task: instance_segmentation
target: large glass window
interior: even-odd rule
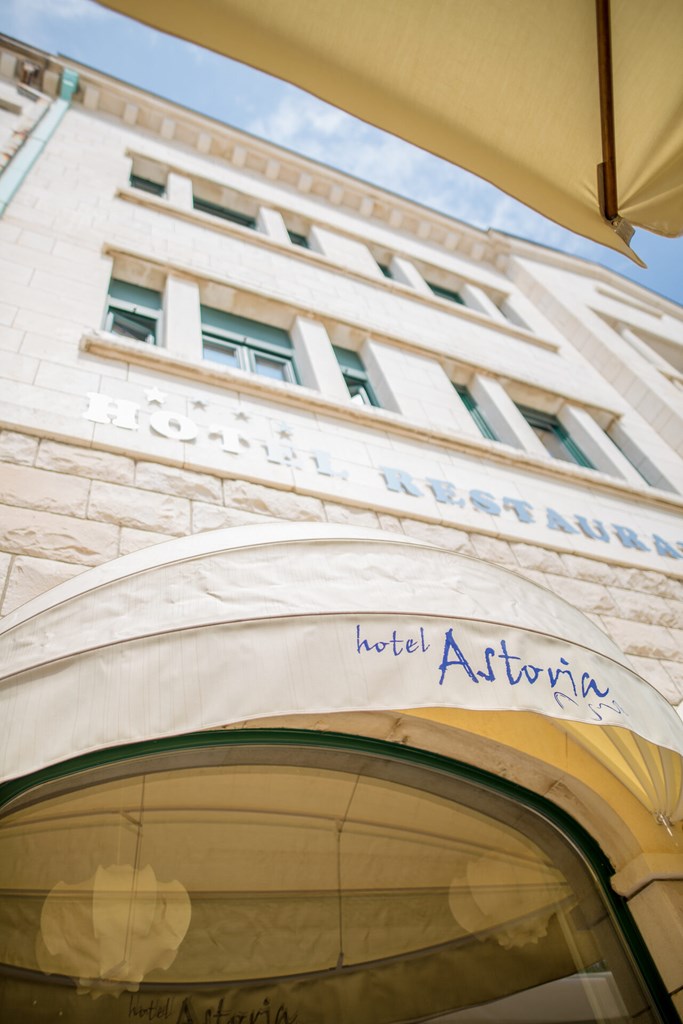
[[[122,337],[154,345],[158,343],[158,329],[161,315],[162,301],[160,292],[112,278],[110,282],[107,310],[105,318],[105,329]]]
[[[372,1024],[518,1022],[659,1022],[613,922],[610,906],[575,846],[550,821],[517,800],[445,769],[348,744],[309,745],[301,738],[288,744],[281,731],[272,747],[261,733],[225,742],[112,763],[44,784],[13,803],[0,820],[0,1010],[3,1020],[107,1022],[138,1020],[275,1024]]]
[[[574,463],[587,468],[595,468],[558,419],[554,416],[529,407],[519,405],[518,409],[551,456],[564,461]]]
[[[201,306],[203,354],[204,359],[285,382],[298,383],[291,342],[287,331],[263,323],[208,307]]]

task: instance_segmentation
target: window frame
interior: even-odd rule
[[[131,171],[129,178],[129,186],[155,196],[162,198],[166,198],[166,185],[163,183],[156,182],[151,179],[138,175]]]
[[[425,283],[427,284],[434,296],[438,297],[457,305],[466,306],[465,301],[460,293],[456,290],[439,285],[426,280]]]
[[[219,351],[233,348],[236,353],[238,366],[232,367],[262,378],[277,381],[278,378],[259,372],[256,361],[259,356],[264,356],[282,365],[284,369],[284,378],[281,383],[300,385],[293,349],[290,355],[277,345],[239,332],[202,323],[201,329],[202,339],[202,359],[220,365],[228,365],[219,359],[213,360],[206,356],[207,345],[215,351]]]
[[[485,416],[476,400],[467,386],[453,382],[453,387],[484,438],[496,442],[500,442],[500,438],[495,433]]]
[[[193,203],[193,209],[199,212],[222,219],[253,231],[257,230],[256,218],[242,213],[229,207],[206,200],[199,197],[193,193],[192,199]]]
[[[137,289],[141,287],[122,280],[112,277],[109,283],[108,294],[103,326],[106,331],[128,340],[159,347],[162,315],[162,301],[160,292],[156,292],[152,289],[143,289],[159,296],[159,304],[158,308],[123,298],[112,293],[112,285],[117,290],[116,286],[122,285]],[[114,330],[118,314],[144,328],[146,323],[151,325],[146,338],[137,338],[131,334],[120,333]]]
[[[560,421],[557,416],[517,403],[516,407],[526,422],[536,435],[541,443],[552,458],[585,468],[595,470],[596,466],[591,462]],[[552,452],[545,444],[542,437],[537,434],[534,428],[551,432],[568,455],[568,459],[563,459]]]
[[[311,247],[307,235],[286,228],[290,243],[295,246],[305,249],[310,250]]]
[[[354,401],[355,397],[360,397],[363,405],[376,408],[382,408],[370,381],[367,371],[359,355],[354,350],[343,347],[333,345],[333,351],[348,391],[350,400]]]

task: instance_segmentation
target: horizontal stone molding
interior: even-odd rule
[[[462,435],[452,431],[419,425],[390,410],[335,401],[309,388],[271,380],[241,371],[205,362],[199,363],[172,355],[163,348],[125,340],[104,330],[84,333],[79,344],[82,351],[208,384],[267,399],[278,404],[325,414],[334,419],[342,419],[375,431],[381,431],[477,456],[515,470],[531,470],[540,477],[557,479],[631,500],[636,496],[639,503],[669,511],[683,510],[683,496],[645,486],[640,489],[628,482],[571,463],[543,458],[505,444]]]
[[[431,293],[422,293],[411,286],[393,278],[371,276],[334,259],[319,251],[289,244],[264,233],[190,208],[182,207],[165,199],[131,188],[123,187],[116,190],[117,197],[144,207],[155,210],[185,221],[245,240],[258,247],[285,253],[293,259],[315,264],[345,277],[360,280],[388,292],[397,294],[421,304],[448,311],[451,315],[494,329],[496,333],[508,335],[540,348],[557,352],[560,346],[554,341],[526,330],[502,318],[493,320],[490,316],[471,306],[454,304]],[[334,233],[355,241],[366,241],[360,236],[335,224],[329,226]],[[299,213],[298,207],[268,202],[269,207],[284,212]],[[187,170],[165,163],[174,172],[189,174]],[[473,277],[466,282],[477,287],[482,287],[478,280]]]

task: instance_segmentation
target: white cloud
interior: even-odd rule
[[[477,177],[397,138],[370,126],[343,112],[297,90],[286,87],[285,93],[271,110],[251,121],[247,128],[255,134],[445,213],[482,229],[493,228],[573,253],[588,255],[592,247],[586,242],[528,208]]]
[[[0,26],[5,31],[38,47],[51,48],[52,40],[51,27],[61,24],[63,26],[89,24],[106,18],[110,12],[90,0],[6,0],[3,12],[6,27]]]
[[[46,19],[61,21],[86,20],[98,20],[106,15],[106,10],[98,4],[88,0],[9,0],[6,7],[5,12],[15,23],[24,23],[32,32],[40,27],[40,23]]]

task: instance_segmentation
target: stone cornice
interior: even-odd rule
[[[403,232],[448,251],[470,254],[477,260],[491,260],[493,251],[486,232],[427,207],[229,125],[97,71],[76,61],[50,57],[50,66],[55,68],[72,67],[79,72],[80,87],[74,98],[74,104],[142,129],[166,142],[180,142],[204,156],[216,157],[241,168],[245,168],[254,176],[313,195],[324,206],[326,202],[369,218],[376,217],[378,222]]]
[[[244,239],[259,247],[281,252],[294,259],[316,264],[341,276],[355,279],[430,307],[436,308],[500,333],[513,337],[540,348],[555,352],[559,350],[559,344],[509,322],[494,320],[486,314],[467,306],[456,305],[435,295],[423,294],[410,286],[386,277],[375,277],[336,261],[322,253],[281,242],[263,233],[202,212],[172,204],[168,200],[131,188],[119,188],[116,194],[118,198],[225,234]],[[267,206],[280,212],[295,211],[297,207],[271,203]],[[334,232],[357,241],[360,236],[334,226]],[[481,287],[476,277],[468,278],[461,275],[463,281]],[[181,168],[171,168],[182,174]],[[397,247],[396,255],[403,255]]]
[[[318,184],[315,195],[323,210],[326,202],[394,229],[446,252],[456,252],[493,265],[508,255],[524,255],[604,282],[620,289],[672,316],[683,318],[683,311],[680,306],[595,263],[492,229],[483,231],[447,215],[262,139],[71,60],[53,56],[0,34],[0,48],[38,60],[56,76],[64,67],[75,67],[79,73],[80,87],[74,98],[75,104],[117,119],[132,127],[139,127],[165,142],[178,141],[195,149],[200,155],[215,157],[248,170],[254,176],[308,193]],[[376,216],[380,207],[384,216]]]
[[[553,479],[595,492],[599,492],[671,512],[683,510],[683,497],[644,486],[640,488],[602,473],[558,460],[547,460],[500,442],[468,437],[452,431],[420,425],[393,411],[336,401],[308,387],[275,381],[228,367],[181,358],[159,347],[126,340],[105,331],[90,331],[82,335],[80,349],[93,355],[116,360],[206,384],[221,387],[284,405],[348,421],[372,430],[446,448],[513,469],[531,471],[541,477]]]
[[[643,309],[642,305],[636,307],[654,316],[667,315],[683,321],[683,308],[678,304],[607,268],[575,255],[544,247],[532,242],[489,229],[488,234],[496,249],[496,266],[509,257],[518,256],[556,267],[560,269],[586,277],[627,293],[636,303],[642,303],[655,309]],[[613,295],[614,301],[622,301],[621,295]],[[604,296],[604,292],[598,288],[598,292]]]
[[[181,276],[193,281],[219,284],[244,294],[253,295],[286,308],[295,316],[300,315],[320,321],[325,325],[340,325],[350,328],[363,337],[442,361],[446,360],[487,376],[529,386],[528,375],[522,361],[516,373],[508,367],[503,371],[492,367],[490,359],[478,359],[475,353],[449,352],[412,337],[368,326],[364,320],[327,311],[320,306],[293,300],[287,295],[238,280],[226,273],[219,274],[172,259],[149,255],[140,250],[112,243],[103,245],[102,253],[113,258],[129,259],[145,266],[158,269],[163,275]],[[622,417],[625,408],[613,404],[588,402],[576,394],[549,383],[534,385],[537,389],[590,411],[595,409],[614,418]],[[254,232],[235,226],[243,239],[245,231],[250,239]],[[497,324],[488,321],[483,325],[496,334]],[[444,301],[444,306],[450,314],[455,315],[451,303]],[[408,288],[409,297],[413,298],[415,293]],[[432,300],[426,295],[425,300],[431,304]]]

